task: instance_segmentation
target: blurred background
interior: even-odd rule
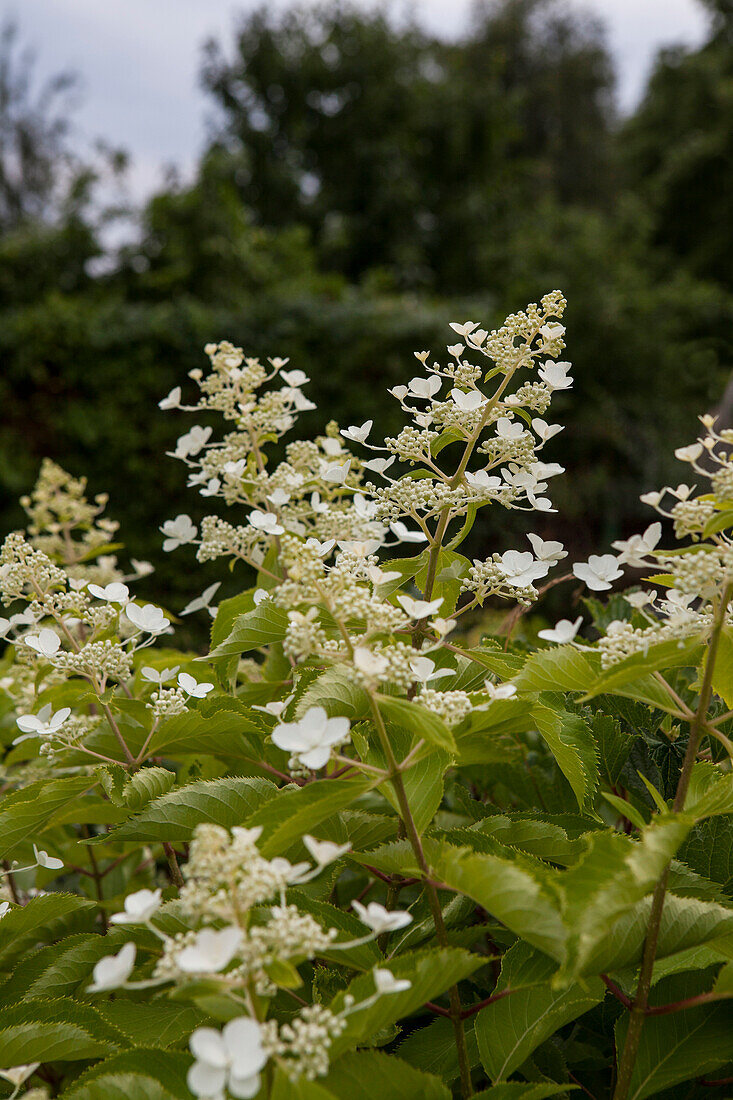
[[[473,5],[430,0],[409,10],[366,3],[234,8],[186,0],[96,4],[88,0],[27,0],[8,14],[0,45],[0,520],[3,532],[23,522],[16,498],[31,487],[44,454],[106,492],[130,554],[152,559],[172,593],[191,593],[182,563],[162,555],[159,523],[183,510],[196,518],[210,509],[186,487],[183,466],[164,456],[191,419],[157,410],[157,401],[204,361],[203,344],[227,337],[253,355],[288,356],[313,379],[308,393],[320,407],[301,421],[303,435],[335,417],[344,425],[372,417],[382,435],[396,428],[396,404],[385,391],[415,373],[412,351],[453,342],[447,320],[475,319],[488,328],[556,286],[566,292],[568,353],[577,385],[552,406],[567,428],[546,454],[569,470],[552,484],[558,515],[543,517],[541,534],[561,537],[577,556],[599,549],[643,520],[639,492],[682,477],[670,454],[695,436],[697,415],[720,405],[733,367],[733,0],[637,1],[498,0]],[[527,517],[503,512],[474,529],[472,551],[484,554],[518,544]]]

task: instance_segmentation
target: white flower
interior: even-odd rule
[[[262,602],[270,598],[271,598],[271,594],[266,589],[258,588],[253,595],[253,601],[255,606],[259,606]]]
[[[442,383],[441,377],[433,375],[428,378],[416,377],[412,378],[408,384],[408,392],[412,395],[422,399],[430,399],[440,390]]]
[[[0,1076],[18,1089],[34,1073],[41,1063],[37,1062],[15,1066],[7,1069],[0,1069]]]
[[[218,973],[228,966],[237,953],[243,941],[243,931],[237,926],[231,926],[218,930],[207,928],[199,931],[193,944],[181,950],[175,959],[179,968],[186,973]]]
[[[366,676],[379,676],[387,670],[388,666],[388,662],[386,658],[364,646],[356,646],[353,655],[354,666]]]
[[[406,595],[401,595],[396,598],[409,617],[416,620],[423,619],[435,614],[439,609],[443,602],[443,597],[430,601],[416,600]]]
[[[362,462],[364,468],[381,475],[383,475],[388,468],[392,466],[396,459],[394,455],[389,458],[378,458],[370,460],[366,460]]]
[[[382,544],[381,540],[372,539],[367,541],[361,540],[349,540],[339,541],[338,545],[341,550],[358,558],[365,558],[374,554],[378,551]]]
[[[573,565],[573,574],[582,581],[593,591],[603,591],[611,588],[611,582],[623,576],[623,571],[618,568],[618,559],[611,554],[604,555],[591,555],[586,563],[577,563]]]
[[[181,615],[187,615],[200,610],[207,610],[213,617],[215,613],[215,609],[210,606],[214,595],[220,586],[220,582],[215,582],[204,591],[202,595],[189,602],[181,612]]]
[[[162,411],[180,408],[182,393],[181,386],[176,386],[171,390],[167,396],[158,402],[158,406]]]
[[[322,474],[323,480],[337,484],[344,484],[349,473],[351,462],[349,458],[345,463],[330,465],[326,467]]]
[[[279,524],[277,515],[273,513],[256,510],[249,514],[248,519],[249,523],[256,529],[262,531],[263,533],[275,536],[284,533],[284,528]]]
[[[544,325],[540,328],[540,334],[544,337],[547,342],[558,338],[564,335],[565,331],[565,326],[556,322],[551,322]]]
[[[212,433],[212,427],[203,427],[199,425],[194,425],[191,429],[177,440],[174,456],[182,459],[198,455],[207,442]]]
[[[38,715],[22,715],[15,720],[23,735],[14,739],[13,744],[17,744],[29,737],[42,736],[52,736],[61,728],[71,713],[70,707],[62,708],[54,714],[49,703],[39,710]]]
[[[573,379],[567,372],[571,367],[571,363],[548,361],[538,370],[538,375],[545,383],[551,391],[568,389],[572,387]]]
[[[229,1021],[220,1032],[208,1027],[197,1028],[190,1037],[189,1046],[195,1061],[188,1071],[187,1080],[188,1087],[194,1096],[214,1100],[223,1100],[225,1087],[233,1096],[243,1100],[256,1096],[260,1088],[260,1071],[265,1065],[268,1057],[263,1049],[260,1025],[253,1019],[243,1016]]]
[[[425,684],[438,679],[455,674],[455,668],[444,668],[436,670],[434,661],[427,657],[423,656],[417,656],[410,661],[410,668],[417,682]]]
[[[525,430],[524,424],[520,421],[515,421],[507,417],[500,417],[496,422],[496,433],[499,438],[509,440],[518,438],[522,436]]]
[[[388,911],[385,907],[376,902],[370,902],[366,907],[355,898],[351,904],[361,922],[367,925],[377,935],[387,932],[392,932],[404,927],[411,923],[413,918],[409,912],[398,910]]]
[[[291,494],[282,488],[278,487],[272,493],[268,495],[267,499],[274,505],[277,507],[281,507],[289,502],[291,498]]]
[[[464,323],[449,322],[450,327],[465,339],[476,329],[478,323],[468,321]]]
[[[118,988],[126,982],[135,966],[136,948],[134,942],[127,942],[116,955],[107,956],[101,959],[95,966],[93,970],[93,981],[87,988],[88,992],[101,992]]]
[[[654,595],[642,590],[640,591],[624,593],[624,599],[633,607],[640,610],[654,603]]]
[[[655,508],[659,505],[663,498],[665,492],[659,491],[651,491],[641,495],[639,500],[643,503],[648,504]]]
[[[129,599],[129,589],[125,584],[118,582],[111,582],[104,587],[94,584],[89,584],[88,589],[89,593],[99,599],[112,603],[126,604]]]
[[[485,689],[491,700],[504,700],[512,698],[516,695],[517,689],[515,685],[510,683],[495,684],[487,679],[484,684]]]
[[[389,526],[394,535],[402,542],[420,543],[427,540],[427,536],[421,531],[417,531],[409,530],[403,522],[399,521],[393,521]]]
[[[324,867],[335,861],[351,849],[350,843],[338,844],[328,841],[319,840],[306,833],[302,838],[304,844],[309,853],[316,863],[319,868]]]
[[[0,638],[4,638],[7,634],[11,628],[11,622],[8,618],[0,617]]]
[[[392,388],[387,391],[402,403],[407,395],[408,393],[408,389],[405,385],[400,385]]]
[[[648,526],[644,533],[631,536],[628,540],[617,540],[612,543],[613,548],[621,551],[618,558],[619,564],[628,564],[633,567],[643,567],[648,565],[647,555],[651,553],[659,543],[662,532],[662,525],[658,521]]]
[[[143,577],[152,574],[154,571],[154,566],[148,561],[131,558],[130,561],[133,569],[137,577]]]
[[[476,411],[488,400],[477,390],[463,391],[455,388],[451,390],[451,396],[456,406],[463,411],[471,412]]]
[[[129,621],[141,631],[155,635],[163,633],[170,625],[170,620],[166,617],[161,609],[152,604],[147,604],[142,607],[132,603],[126,606],[124,612]]]
[[[449,345],[447,346],[447,350],[449,354],[457,359],[462,355],[465,349],[465,345],[460,343],[459,344]]]
[[[219,478],[210,478],[207,482],[204,488],[199,491],[202,496],[208,497],[216,495],[221,487],[221,482]]]
[[[368,437],[373,426],[373,420],[368,420],[360,426],[351,425],[346,429],[342,429],[340,434],[346,438],[359,443],[364,443]]]
[[[159,908],[161,904],[162,893],[160,887],[154,891],[147,889],[142,889],[126,897],[124,903],[124,911],[111,916],[110,923],[119,924],[127,924],[144,923],[150,919]]]
[[[275,700],[262,705],[252,704],[252,709],[256,709],[277,717],[281,715],[293,699],[292,694],[282,701]]]
[[[62,860],[49,856],[45,850],[39,850],[34,843],[33,848],[36,864],[44,869],[58,870],[62,869],[64,865]]]
[[[166,521],[160,529],[164,536],[163,549],[166,552],[174,550],[180,546],[193,542],[197,535],[197,528],[187,514],[179,514],[175,519]]]
[[[311,707],[299,721],[280,724],[272,731],[272,741],[280,748],[291,753],[304,767],[316,770],[324,766],[330,758],[332,747],[345,741],[349,737],[350,723],[346,717],[329,718],[324,707]]]
[[[141,670],[142,677],[146,680],[161,686],[175,676],[179,669],[179,665],[163,669],[159,671],[149,666],[144,666]]]
[[[545,541],[539,536],[530,532],[527,536],[533,548],[535,556],[538,561],[544,561],[554,565],[567,556],[562,543],[555,541]]]
[[[693,463],[698,459],[703,452],[704,448],[700,441],[690,445],[676,449],[674,453],[676,458],[681,461]]]
[[[6,901],[0,903],[0,920],[7,914],[10,909],[10,902]]]
[[[298,388],[310,382],[310,378],[301,370],[286,371],[280,370],[280,376],[287,385],[292,388]],[[271,360],[274,366],[279,360]],[[282,362],[287,363],[288,359]]]
[[[306,546],[315,549],[321,558],[328,555],[335,545],[336,540],[332,538],[322,542],[312,536],[306,540]]]
[[[29,635],[24,638],[26,644],[42,656],[49,658],[53,657],[59,649],[61,643],[60,638],[53,629],[43,628],[38,635]]]
[[[490,476],[486,470],[480,470],[474,473],[466,470],[465,477],[468,485],[476,489],[495,491],[499,490],[502,485],[502,481],[500,477],[496,476]]]
[[[406,979],[397,979],[389,969],[375,967],[372,972],[374,979],[377,993],[381,995],[397,993],[410,989],[412,984],[410,980]]]
[[[562,425],[550,425],[541,418],[533,418],[531,424],[533,429],[543,443],[548,441],[564,429]]]
[[[549,563],[542,561],[536,561],[530,551],[523,552],[510,550],[502,554],[500,563],[508,584],[513,587],[520,588],[529,587],[535,580],[546,576],[549,570]]]
[[[583,621],[582,616],[580,616],[573,622],[567,619],[562,619],[557,622],[554,627],[538,631],[538,637],[544,640],[560,644],[566,644],[572,641],[576,636]]]
[[[214,684],[209,682],[198,683],[193,676],[186,673],[179,673],[177,682],[181,689],[188,695],[195,698],[205,698],[208,693],[214,689]]]

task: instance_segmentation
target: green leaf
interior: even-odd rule
[[[285,636],[289,620],[286,610],[277,606],[272,600],[268,598],[250,611],[236,618],[231,633],[209,653],[209,658],[219,658],[248,652],[273,643],[282,641]]]
[[[285,852],[305,833],[309,832],[323,821],[354,803],[366,792],[374,787],[374,780],[360,776],[356,778],[330,779],[317,780],[302,787],[284,789],[278,793],[277,797],[266,802],[248,816],[247,823],[249,827],[262,826],[263,832],[259,845],[260,851],[268,858]]]
[[[83,805],[79,796],[94,789],[97,783],[88,776],[70,776],[62,778],[38,780],[11,794],[5,795],[0,806],[0,858],[5,858],[13,853],[24,843],[28,845],[47,827],[52,824],[55,813],[65,808],[73,800],[77,807],[77,821],[84,822]]]
[[[628,1095],[630,1100],[642,1100],[686,1081],[709,1074],[733,1059],[733,1011],[728,1003],[700,1007],[647,1018],[644,1023]],[[698,988],[691,988],[688,975],[680,975],[659,984],[655,990],[654,1003],[669,1003],[698,992]],[[617,1047],[622,1050],[628,1022],[624,1013],[617,1026]]]
[[[550,1097],[565,1095],[570,1091],[576,1090],[579,1086],[567,1084],[537,1084],[521,1082],[499,1084],[475,1094],[473,1100],[545,1100]]]
[[[549,982],[556,968],[551,960],[520,941],[503,956],[501,973],[495,992],[512,989],[510,994],[483,1009],[477,1016],[475,1026],[481,1060],[488,1075],[494,1082],[503,1080],[522,1064],[539,1045],[566,1024],[582,1015],[603,1000],[606,990],[601,979],[592,979],[583,987],[577,983],[561,991],[553,990]]]
[[[38,1019],[37,1021],[3,1027],[0,1031],[0,1062],[7,1067],[33,1062],[80,1061],[101,1057],[115,1050],[114,1044],[95,1037],[82,1027],[71,1023],[54,1022]]]
[[[347,1019],[347,1027],[341,1036],[335,1039],[332,1048],[332,1058],[362,1042],[389,1025],[411,1014],[484,965],[485,959],[457,948],[440,948],[423,950],[389,960],[388,967],[397,978],[408,978],[412,984],[409,990],[382,996],[369,1008],[353,1011]],[[354,979],[347,990],[354,997],[356,1004],[369,998],[375,991],[374,980],[370,972]],[[331,1004],[332,1010],[338,1012],[343,1009],[345,992],[340,992]]]
[[[647,673],[698,664],[704,648],[699,639],[689,640],[681,645],[678,639],[671,639],[651,646],[644,652],[637,653],[615,664],[595,679],[584,697],[583,702],[602,693],[624,693],[620,689],[645,677]],[[658,685],[665,699],[663,710],[670,710],[670,700],[662,686]]]
[[[655,818],[642,832],[638,840],[632,840],[622,834],[598,831],[586,836],[587,853],[579,862],[561,875],[561,883],[565,899],[564,914],[567,936],[563,977],[576,977],[586,972],[586,963],[598,946],[606,940],[615,922],[651,891],[691,827],[691,820],[680,815]]]
[[[273,798],[277,791],[275,785],[264,779],[247,777],[226,777],[222,779],[197,781],[172,791],[148,804],[144,811],[106,836],[98,838],[97,843],[113,841],[169,841],[190,839],[196,826],[203,822],[211,822],[229,828],[243,823],[258,806]]]
[[[540,878],[517,862],[491,855],[475,853],[467,849],[453,848],[445,845],[435,869],[436,877],[452,888],[470,897],[516,934],[558,960],[563,957],[565,936],[559,904]]]
[[[191,1095],[186,1084],[186,1074],[192,1058],[187,1054],[166,1052],[155,1049],[140,1049],[115,1055],[94,1065],[73,1082],[69,1089],[62,1093],[64,1100],[190,1100]]]
[[[374,1100],[375,1096],[382,1100],[450,1100],[450,1091],[439,1078],[419,1070],[395,1056],[375,1051],[361,1051],[344,1055],[333,1064],[322,1084],[339,1100]]]
[[[310,684],[297,702],[295,709],[295,717],[299,720],[311,707],[322,706],[330,717],[346,716],[353,722],[370,714],[369,698],[363,688],[356,682],[348,671],[342,667],[333,666],[327,669]]]
[[[729,626],[723,629],[720,636],[719,645],[714,668],[712,684],[714,692],[724,701],[728,709],[733,709],[733,629]]]
[[[252,718],[240,713],[222,709],[211,716],[203,716],[200,712],[190,711],[164,720],[153,735],[148,750],[149,756],[176,756],[180,754],[213,755],[229,760],[259,759],[264,731]]]
[[[542,736],[561,770],[570,784],[581,811],[591,805],[598,785],[598,768],[597,749],[587,723],[578,716],[553,710],[545,706],[537,706],[533,712],[538,731]]]
[[[590,653],[583,652],[570,645],[539,651],[531,655],[513,680],[519,691],[586,691],[600,673],[600,655],[594,652]]]
[[[92,925],[96,907],[94,903],[73,895],[53,892],[33,898],[23,906],[13,906],[0,923],[0,969],[7,970],[27,951],[39,945],[55,941],[75,932],[86,931]]]
[[[334,1100],[334,1094],[320,1083],[315,1081],[309,1081],[302,1077],[293,1082],[280,1068],[276,1068],[270,1100]]]
[[[97,1005],[97,1010],[101,1017],[126,1037],[136,1047],[153,1047],[164,1049],[186,1041],[194,1029],[202,1024],[205,1019],[199,1010],[191,1006],[158,999],[153,1003],[115,999]],[[107,954],[111,951],[108,937],[97,937],[107,941]]]
[[[456,753],[456,745],[452,733],[443,720],[436,714],[415,702],[391,696],[379,695],[378,700],[379,709],[386,719],[403,728],[415,736],[426,740],[436,747],[451,753]]]
[[[398,1049],[399,1056],[422,1070],[438,1075],[450,1082],[459,1078],[459,1067],[452,1021],[439,1016],[426,1026],[412,1031]],[[479,1058],[474,1029],[469,1025],[465,1032],[469,1063],[472,1067],[478,1065]]]

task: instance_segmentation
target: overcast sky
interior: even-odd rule
[[[201,42],[210,35],[227,39],[236,12],[256,7],[254,0],[107,0],[4,0],[2,10],[19,22],[24,39],[36,49],[39,71],[46,74],[63,69],[75,70],[82,76],[83,98],[77,117],[79,141],[99,136],[126,149],[132,154],[131,184],[134,196],[140,198],[160,183],[162,166],[175,163],[183,172],[190,170],[202,145],[207,106],[197,84]],[[567,0],[570,6],[598,14],[606,24],[619,75],[619,103],[626,110],[638,99],[653,58],[659,46],[680,43],[695,45],[702,39],[707,21],[698,0]],[[416,0],[412,7],[430,30],[453,36],[466,26],[471,0]],[[284,7],[284,0],[268,0],[277,7]],[[367,7],[371,0],[358,0]]]

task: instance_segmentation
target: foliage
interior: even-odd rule
[[[392,389],[402,427],[383,437],[371,421],[297,440],[291,436],[298,417],[313,413],[304,371],[279,357],[260,362],[229,342],[208,344],[209,369],[182,378],[159,403],[166,412],[193,411],[198,421],[169,446],[203,501],[222,507],[202,517],[182,513],[160,524],[166,553],[194,553],[220,577],[180,613],[212,621],[207,652],[187,650],[163,589],[152,604],[132,592],[152,571],[145,561],[121,567],[116,523],[105,516],[106,502],[48,460],[24,505],[28,529],[7,536],[0,555],[0,590],[7,609],[0,706],[4,750],[0,842],[6,893],[0,920],[0,1077],[4,1095],[79,1100],[253,1097],[328,1100],[359,1096],[533,1098],[567,1095],[579,1087],[597,1097],[710,1096],[709,1082],[730,1077],[733,805],[730,674],[733,663],[733,433],[704,416],[702,439],[675,452],[700,485],[644,494],[661,520],[565,573],[589,587],[585,615],[539,631],[536,646],[511,642],[512,632],[568,555],[561,543],[528,533],[527,545],[471,561],[462,550],[480,511],[551,513],[548,483],[564,469],[552,459],[560,426],[545,419],[554,400],[573,386],[564,352],[564,297],[554,291],[492,331],[456,321],[444,362],[417,351],[415,375]],[[510,602],[504,633],[472,643],[464,625],[473,608]],[[605,596],[626,571],[642,570],[647,586]],[[236,591],[223,599],[219,585],[229,571]],[[664,550],[662,520],[679,542]]]

